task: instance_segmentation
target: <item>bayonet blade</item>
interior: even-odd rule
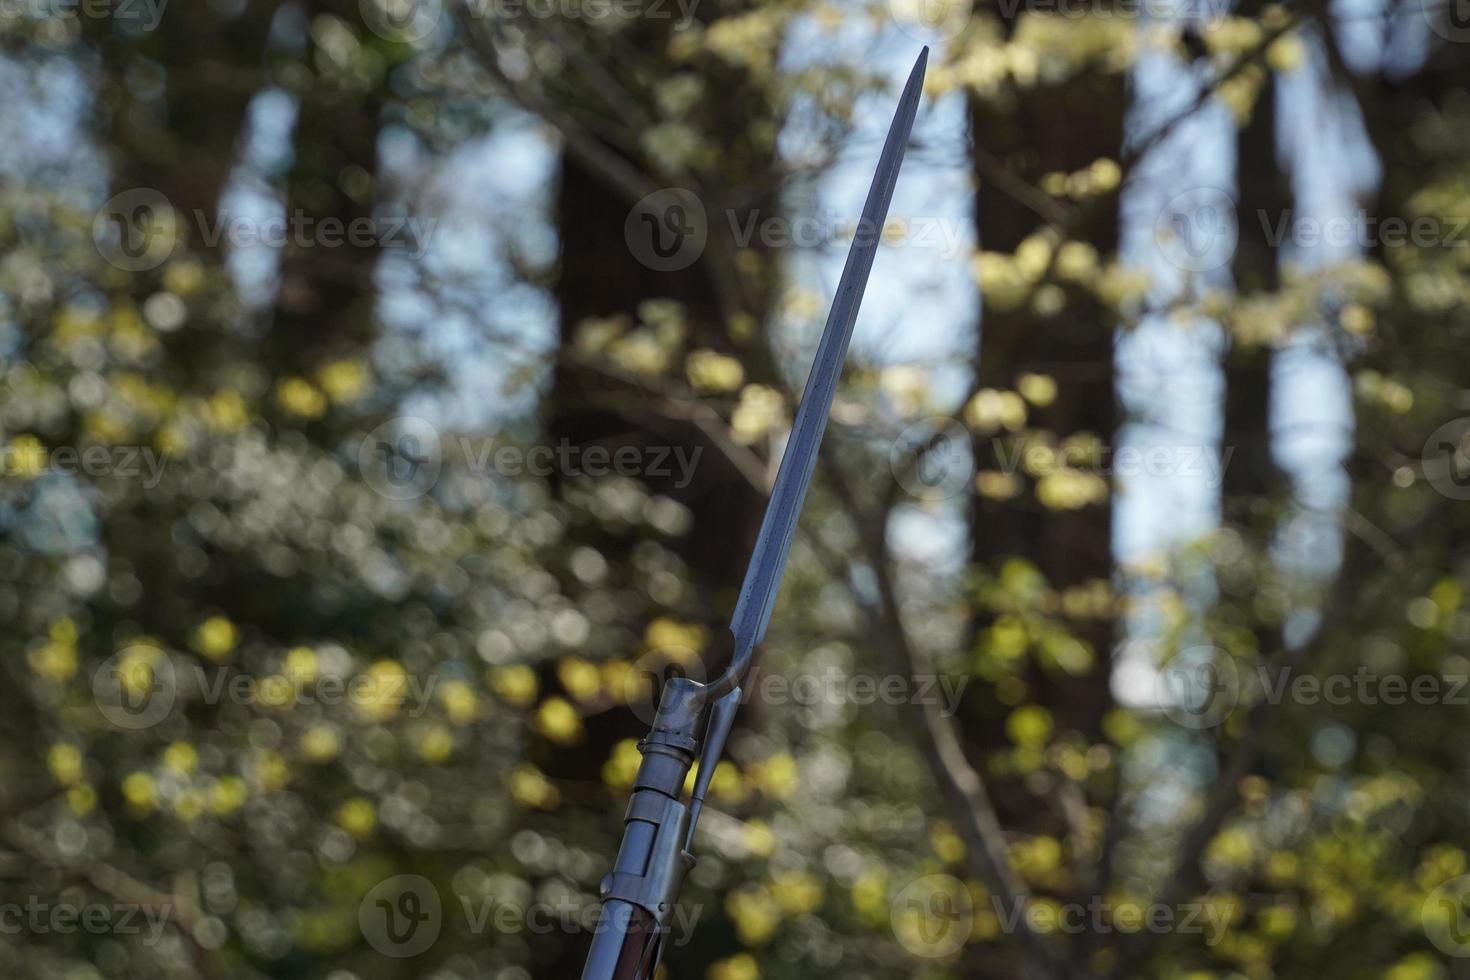
[[[879,244],[919,102],[928,53],[926,46],[919,56],[906,83],[879,158],[878,164],[800,403],[730,626],[735,640],[731,667],[712,688],[716,697],[743,680],[753,648],[761,642],[767,628],[824,433],[864,292]]]

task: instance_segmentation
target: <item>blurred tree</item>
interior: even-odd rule
[[[1231,454],[1221,491],[1226,519],[1244,535],[1248,549],[1262,557],[1270,544],[1272,522],[1279,507],[1279,478],[1272,455],[1270,423],[1272,348],[1278,338],[1263,330],[1250,332],[1244,329],[1231,333],[1224,365],[1225,392],[1223,448]],[[1237,242],[1231,268],[1241,308],[1273,302],[1280,287],[1280,252],[1268,235],[1292,210],[1291,179],[1283,165],[1284,155],[1278,145],[1278,88],[1274,70],[1260,68],[1260,85],[1236,138]],[[1241,12],[1259,16],[1259,8]],[[1295,324],[1283,324],[1285,333]],[[1251,591],[1244,582],[1240,591]]]
[[[1110,522],[1106,481],[1096,472],[1116,429],[1111,314],[1096,294],[1097,283],[1117,252],[1125,84],[1124,61],[1111,59],[1099,36],[1096,47],[1079,49],[1055,81],[1006,85],[977,93],[973,101],[982,305],[976,393],[965,412],[977,431],[981,490],[973,499],[973,559],[982,578],[995,582],[1007,559],[1018,559],[1065,602],[1050,638],[1045,624],[1033,624],[1036,657],[1017,679],[1053,716],[1057,727],[1095,739],[1110,702],[1105,683],[1112,646]],[[1002,38],[1023,45],[1036,21],[1001,18]],[[1019,625],[995,611],[976,620],[981,630]],[[1034,447],[1052,450],[1039,473],[1026,471]],[[990,55],[978,39],[964,56],[978,61]],[[1032,809],[1018,798],[1004,807],[1013,816]],[[978,636],[977,657],[988,660],[988,635]]]
[[[306,20],[306,36],[287,42],[287,59],[277,65],[277,74],[296,100],[296,116],[283,196],[285,214],[301,227],[344,237],[341,247],[322,248],[293,241],[280,257],[279,285],[266,342],[272,346],[272,358],[308,373],[336,355],[365,346],[374,336],[376,290],[374,276],[388,204],[380,191],[386,178],[377,167],[378,143],[389,101],[390,70],[401,48],[371,32],[352,30],[359,5],[348,0],[312,0],[293,13]]]
[[[214,219],[236,159],[250,101],[266,83],[266,51],[277,2],[253,4],[230,13],[208,5],[193,5],[170,16],[159,16],[156,29],[146,30],[131,17],[78,19],[91,56],[100,60],[96,93],[99,134],[109,154],[114,189],[151,188],[161,193],[183,216]],[[204,241],[195,227],[192,244],[204,254],[218,254],[218,245]],[[140,3],[127,9],[141,14],[146,6]]]
[[[983,685],[973,689],[974,739],[985,770],[993,776],[999,818],[1019,835],[1015,849],[1066,842],[1063,858],[1028,869],[1026,887],[1062,896],[1096,889],[1088,868],[1104,860],[1102,830],[1089,809],[1112,794],[1110,767],[1076,766],[1103,737],[1103,722],[1113,704],[1109,684],[1115,623],[1110,494],[1106,475],[1119,430],[1114,363],[1116,309],[1105,294],[1119,248],[1119,190],[1127,176],[1122,159],[1129,41],[1121,20],[1115,33],[1103,14],[1088,22],[1089,41],[1059,46],[1057,67],[1038,78],[1033,67],[1001,82],[971,88],[981,306],[975,387],[964,416],[976,435],[977,491],[971,498],[971,554],[977,585],[972,654]],[[962,78],[997,56],[994,42],[1018,51],[1055,42],[1050,22],[1004,9],[993,25],[984,21],[955,61]],[[987,975],[1007,975],[1019,968],[1014,964]]]

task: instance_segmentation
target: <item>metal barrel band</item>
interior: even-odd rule
[[[643,790],[634,793],[629,805],[626,823],[645,822],[656,827],[645,868],[641,874],[613,871],[602,880],[601,896],[604,901],[615,899],[627,901],[649,912],[662,930],[672,919],[673,907],[684,879],[696,860],[684,848],[690,812],[682,802],[653,790]]]

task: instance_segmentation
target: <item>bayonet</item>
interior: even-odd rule
[[[730,625],[732,650],[730,662],[716,680],[705,686],[687,678],[674,678],[665,685],[651,731],[639,745],[643,755],[625,818],[625,835],[612,872],[602,882],[603,910],[582,980],[649,980],[657,967],[682,882],[694,860],[691,851],[693,835],[709,785],[740,704],[743,683],[768,626],[866,286],[879,244],[919,101],[928,52],[924,47],[911,72],[889,129],[798,409]],[[699,766],[688,804],[682,800],[683,786],[697,755]]]

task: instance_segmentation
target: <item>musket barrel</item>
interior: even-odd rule
[[[652,730],[640,745],[642,757],[626,813],[624,837],[611,872],[603,880],[601,914],[582,980],[646,980],[657,963],[658,944],[669,925],[680,886],[692,860],[684,850],[689,828],[689,810],[682,800],[684,785],[695,758],[696,733],[706,705],[702,686],[686,678],[677,678],[664,688]]]
[[[656,927],[653,918],[644,910],[630,903],[619,900],[611,900],[604,903],[581,980],[642,980],[641,972],[644,952],[654,935]]]

